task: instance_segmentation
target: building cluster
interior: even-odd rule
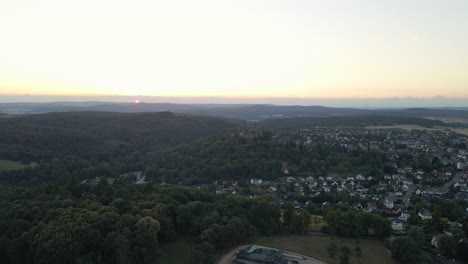
[[[414,130],[410,131],[389,129],[382,130],[358,128],[333,128],[317,127],[317,128],[274,134],[275,140],[285,143],[292,143],[302,147],[312,146],[316,142],[337,145],[350,151],[362,150],[364,151],[377,150],[385,154],[386,158],[381,175],[359,173],[352,175],[336,175],[330,174],[316,175],[306,175],[302,172],[289,169],[282,164],[283,176],[273,181],[269,181],[254,177],[250,178],[243,191],[249,195],[272,195],[282,207],[287,201],[291,201],[297,210],[303,210],[313,203],[323,209],[348,202],[357,209],[371,213],[377,213],[387,216],[391,221],[394,233],[404,233],[410,217],[410,210],[414,210],[413,200],[416,199],[422,207],[416,211],[420,220],[430,220],[432,216],[430,203],[436,199],[441,199],[452,193],[455,199],[468,201],[468,158],[467,138],[448,130],[444,131],[432,130],[424,131]],[[240,193],[240,188],[237,182],[226,181],[222,183],[216,183],[216,194],[229,193],[236,194]],[[332,195],[342,197],[349,197],[348,201],[327,199]],[[459,226],[459,223],[447,223],[445,232],[449,232],[450,227]]]

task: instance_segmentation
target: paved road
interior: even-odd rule
[[[319,260],[293,252],[280,250],[281,253],[288,259],[294,260],[298,261],[299,264],[326,264],[328,263]],[[235,254],[240,250],[248,247],[251,245],[245,245],[237,247],[221,258],[221,260],[217,263],[220,264],[232,264],[235,258]]]
[[[405,207],[408,207],[410,203],[410,199],[412,194],[417,190],[418,186],[413,184],[414,185],[409,186],[409,189],[405,194],[402,199]]]

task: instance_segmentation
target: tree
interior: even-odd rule
[[[214,244],[215,244],[218,239],[218,234],[212,229],[205,229],[201,235],[200,238],[202,241],[207,242],[213,245]]]
[[[311,220],[311,216],[309,212],[305,211],[304,210],[301,214],[302,222],[304,228],[303,232],[306,233],[309,231],[309,228]]]
[[[360,241],[356,241],[355,252],[355,253],[357,257],[361,257],[362,255],[362,250],[360,246]]]
[[[336,255],[337,245],[333,242],[331,242],[329,246],[327,248],[328,253],[329,257],[334,258]]]
[[[117,263],[118,264],[124,264],[129,262],[129,259],[131,259],[130,254],[130,247],[131,243],[127,237],[121,234],[119,234],[113,239],[111,247],[113,249],[114,253],[114,257],[113,262]]]
[[[344,246],[341,247],[340,262],[338,263],[343,264],[349,264],[350,262],[350,249],[348,247]]]
[[[423,229],[419,227],[411,227],[408,231],[408,236],[421,246],[424,244],[425,236]]]
[[[360,246],[356,246],[355,249],[355,253],[357,257],[361,257],[362,255],[362,250]]]
[[[432,219],[431,219],[433,227],[437,232],[441,232],[443,230],[442,219],[441,215],[439,211],[434,211],[432,214]]]
[[[210,264],[214,262],[214,246],[207,242],[202,242],[202,243],[195,246],[191,251],[190,264]]]
[[[458,228],[453,228],[452,233],[454,239],[457,243],[461,241],[461,240],[465,238],[465,234],[463,230],[464,229]]]
[[[391,247],[391,252],[393,257],[402,263],[405,264],[424,263],[424,258],[421,250],[418,245],[415,241],[408,237],[400,237],[402,238],[397,238],[392,242]]]
[[[318,224],[319,225],[321,221],[319,216],[314,216],[313,218],[313,222],[315,226],[315,228],[318,228]]]
[[[450,257],[452,257],[456,248],[456,242],[453,236],[452,236],[444,234],[440,236],[439,249],[440,250],[446,255]]]
[[[381,216],[375,216],[373,226],[374,224],[374,231],[376,236],[380,238],[384,238],[389,236],[391,233],[391,228],[389,220]]]
[[[155,261],[157,254],[158,242],[157,235],[160,229],[160,225],[158,221],[149,216],[147,216],[138,220],[135,226],[134,237],[137,248],[138,253],[137,257],[141,263],[151,263]]]
[[[295,214],[294,207],[292,203],[293,202],[288,202],[285,207],[284,211],[283,212],[283,228],[289,232],[291,232],[292,228],[293,221]]]
[[[466,262],[464,263],[468,262],[468,239],[464,239],[457,244],[456,253],[456,258],[461,261]]]

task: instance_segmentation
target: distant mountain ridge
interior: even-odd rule
[[[89,111],[96,112],[116,112],[127,113],[150,112],[161,112],[166,111],[196,115],[212,116],[243,120],[259,120],[294,117],[320,117],[343,116],[390,116],[413,117],[423,118],[426,117],[447,117],[468,119],[468,108],[420,108],[398,109],[375,109],[343,108],[318,106],[282,105],[258,104],[190,104],[158,103],[118,103],[96,102],[58,102],[54,103],[0,103],[0,113],[4,113],[13,115],[33,114],[55,112],[68,112],[72,111],[77,112]]]

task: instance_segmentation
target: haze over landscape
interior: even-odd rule
[[[468,255],[468,1],[464,0],[172,0],[0,0],[0,264],[428,264],[467,264]]]

